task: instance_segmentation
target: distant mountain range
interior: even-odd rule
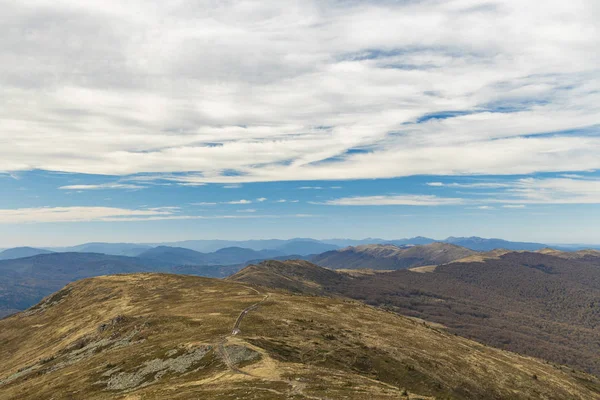
[[[219,265],[240,264],[250,260],[262,260],[264,259],[285,256],[285,254],[274,250],[270,250],[256,251],[251,249],[236,247],[231,247],[223,248],[211,253],[203,253],[188,249],[179,247],[159,246],[145,251],[137,256],[140,258],[159,261],[173,266],[178,265]]]
[[[53,252],[48,250],[29,247],[16,247],[18,248],[7,249],[0,252],[0,260],[6,260],[15,259],[33,256],[41,254],[48,254]]]
[[[57,252],[71,252],[94,253],[99,253],[111,255],[127,256],[134,257],[148,250],[153,248],[153,246],[143,244],[125,243],[107,243],[95,242],[93,243],[87,243],[75,246],[58,248],[50,248],[48,249]]]
[[[156,247],[166,247],[187,249],[202,253],[214,253],[225,248],[240,248],[252,250],[259,252],[272,251],[271,257],[276,257],[290,255],[296,255],[304,257],[351,246],[357,246],[375,244],[389,244],[397,246],[424,245],[439,242],[452,244],[477,251],[488,251],[500,248],[511,250],[523,250],[534,251],[549,247],[565,251],[574,251],[587,248],[600,249],[600,245],[550,245],[542,243],[508,241],[503,239],[472,237],[451,237],[441,240],[418,236],[418,237],[391,240],[378,238],[354,239],[327,239],[319,240],[308,238],[297,238],[285,240],[276,239],[239,241],[219,240],[192,240],[176,242],[150,243],[105,243],[97,242],[68,247],[21,248],[9,249],[5,257],[16,258],[39,254],[50,251],[55,252],[82,252],[135,257]],[[260,259],[261,255],[253,258]]]

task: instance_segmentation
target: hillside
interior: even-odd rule
[[[346,276],[324,268],[319,267],[309,262],[302,260],[295,260],[283,261],[269,260],[256,265],[252,265],[245,268],[239,272],[227,278],[228,280],[287,290],[293,292],[308,294],[323,294],[327,293],[327,288],[342,283]]]
[[[141,272],[170,272],[213,277],[224,277],[236,272],[244,265],[220,266],[173,266],[169,263],[158,260],[90,253],[51,253],[32,257],[0,261],[0,318],[19,310],[23,310],[35,304],[43,298],[71,282],[85,278],[111,274]]]
[[[141,244],[129,243],[106,243],[97,242],[93,243],[87,243],[75,246],[57,249],[55,249],[56,251],[67,252],[100,253],[110,255],[114,255],[134,257],[151,248],[151,246]]]
[[[593,249],[582,250],[572,251],[561,251],[549,248],[545,248],[538,251],[540,253],[554,256],[567,259],[579,260],[592,262],[596,262],[600,264],[600,251]]]
[[[600,399],[600,383],[593,377],[515,354],[491,348],[444,332],[413,320],[348,300],[299,295],[248,287],[232,282],[185,276],[153,274],[135,274],[87,279],[67,286],[30,310],[0,321],[0,398],[5,399],[163,399],[376,399]]]
[[[208,257],[203,253],[188,249],[177,247],[160,246],[146,250],[139,255],[139,258],[144,259],[155,260],[172,265],[202,265],[208,263]]]
[[[382,274],[343,274],[338,280],[330,276],[322,281],[310,267],[310,275],[299,271],[286,275],[287,280],[295,280],[294,276],[303,276],[303,280],[296,280],[286,285],[294,287],[296,292],[302,292],[302,285],[306,286],[306,293],[314,293],[314,288],[319,286],[320,292],[356,299],[406,315],[445,325],[449,331],[496,347],[546,359],[559,364],[567,364],[600,375],[600,309],[598,302],[600,295],[600,257],[595,263],[584,260],[572,260],[536,253],[499,252],[496,256],[469,262],[457,262],[439,266],[427,273],[419,273],[408,270],[395,271]],[[276,287],[279,277],[270,277],[266,269],[256,266],[234,275],[231,279]],[[252,271],[253,280],[245,278]],[[308,276],[315,278],[307,284]],[[323,269],[324,274],[334,272]]]
[[[147,260],[152,260],[173,266],[182,265],[221,265],[242,264],[250,260],[261,260],[272,257],[282,256],[282,253],[273,250],[261,251],[256,251],[251,249],[236,247],[231,247],[223,248],[211,253],[203,253],[185,248],[164,246],[159,246],[148,250],[140,254],[139,258]]]
[[[416,246],[400,247],[393,245],[364,245],[327,252],[313,257],[311,261],[321,266],[334,269],[362,269],[366,268],[384,270],[395,270],[428,265],[436,265],[446,263],[475,254],[472,250],[445,243],[436,242],[431,244]]]
[[[14,248],[3,250],[5,251],[0,252],[0,260],[5,260],[16,259],[20,258],[29,257],[41,254],[48,254],[53,253],[52,251],[41,249],[29,247],[18,247]]]

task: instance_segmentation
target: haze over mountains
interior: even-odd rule
[[[293,259],[306,259],[324,267],[335,269],[364,269],[391,270],[438,265],[477,255],[476,251],[443,242],[436,242],[431,239],[418,237],[394,241],[384,241],[389,244],[360,244],[355,247],[337,248],[348,241],[341,239],[332,240],[328,243],[311,239],[277,240],[261,240],[240,242],[218,241],[190,241],[181,243],[193,247],[209,248],[219,245],[237,243],[254,247],[274,246],[273,249],[254,250],[250,248],[228,247],[205,253],[182,247],[162,246],[152,247],[148,245],[91,243],[68,248],[49,250],[24,247],[6,250],[0,253],[0,271],[3,275],[0,294],[0,317],[31,306],[45,296],[78,279],[116,273],[147,272],[160,272],[181,273],[211,277],[225,277],[238,271],[246,265],[268,259],[284,260]],[[502,241],[494,239],[466,238],[465,242],[482,247],[487,243],[500,244],[520,249],[534,244]],[[81,251],[58,252],[58,250],[77,250]],[[325,250],[319,254],[310,253],[318,250]],[[456,238],[449,238],[456,243],[461,241]],[[364,239],[375,242],[380,239]],[[121,254],[135,254],[135,256],[125,256]],[[349,241],[355,244],[364,241]],[[415,243],[430,243],[416,246]],[[541,251],[549,252],[545,246]],[[577,253],[566,253],[575,257]]]
[[[262,391],[280,394],[272,398],[318,398],[328,394],[327,398],[361,398],[366,393],[375,398],[435,399],[516,398],[579,399],[600,398],[600,328],[600,250],[566,252],[545,247],[534,251],[498,249],[480,252],[446,242],[365,244],[342,248],[326,243],[324,252],[312,255],[286,254],[280,249],[299,250],[324,246],[321,242],[302,240],[275,244],[277,249],[263,250],[228,246],[209,253],[171,246],[110,245],[107,250],[127,252],[127,246],[136,246],[136,257],[84,252],[43,252],[32,256],[0,261],[0,317],[18,313],[0,320],[0,355],[7,361],[0,369],[0,391],[9,399],[34,399],[42,393],[73,393],[80,389],[89,399],[134,392],[149,398],[161,398],[176,387],[182,396],[227,394],[233,397]],[[31,248],[6,252],[8,256],[37,253]],[[183,274],[223,278],[227,281],[192,277]],[[103,249],[98,243],[79,249]],[[59,329],[67,329],[68,334],[58,337]],[[207,379],[215,384],[194,384]]]
[[[25,247],[10,249],[3,249],[0,253],[0,259],[17,258],[50,252],[83,252],[130,256],[135,257],[152,248],[162,246],[183,248],[205,253],[212,253],[227,247],[238,247],[258,251],[271,250],[276,251],[284,255],[295,254],[303,256],[317,254],[346,247],[373,244],[389,244],[398,246],[413,245],[423,245],[438,242],[447,243],[477,251],[488,251],[496,249],[519,250],[528,250],[533,251],[551,247],[559,250],[572,251],[589,248],[600,249],[600,245],[579,245],[575,244],[563,245],[552,245],[540,243],[510,241],[501,239],[473,237],[450,237],[440,240],[424,237],[412,237],[414,238],[396,239],[367,238],[358,240],[354,239],[325,239],[297,238],[285,240],[278,239],[237,241],[225,240],[192,240],[176,242],[168,242],[148,244],[124,243],[88,243],[67,247]]]
[[[27,247],[19,247],[17,248],[13,248],[4,250],[0,252],[0,260],[5,260],[29,257],[41,254],[49,254],[54,252],[49,250]]]

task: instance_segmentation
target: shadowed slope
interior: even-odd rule
[[[293,286],[295,291],[314,293],[315,286],[323,293],[349,297],[392,310],[404,315],[415,317],[444,325],[452,332],[501,348],[546,359],[556,363],[571,365],[600,375],[600,308],[598,302],[600,295],[600,257],[593,263],[586,258],[575,260],[535,253],[498,251],[470,257],[464,260],[418,271],[404,270],[370,274],[341,274],[337,280],[331,277],[322,281],[318,279],[319,274],[311,273],[314,281],[309,282],[309,275],[296,270],[295,275],[305,277],[280,286],[277,279],[263,277],[267,270],[254,273],[252,283],[286,288]],[[244,281],[244,270],[232,278]],[[323,270],[329,274],[336,271]],[[294,276],[288,273],[288,280]]]
[[[279,261],[269,260],[256,265],[252,265],[229,277],[228,280],[237,281],[257,285],[287,290],[293,292],[309,294],[323,294],[327,292],[328,288],[342,283],[345,280],[350,278],[337,272],[326,269],[306,261],[300,260]]]
[[[313,257],[311,261],[321,266],[334,269],[362,269],[366,268],[377,269],[388,269],[395,270],[421,266],[442,264],[467,257],[477,253],[471,250],[450,244],[438,242],[421,246],[399,247],[392,245],[365,245],[345,248],[340,250],[327,252]]]

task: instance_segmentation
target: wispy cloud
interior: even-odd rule
[[[488,189],[507,188],[512,186],[512,183],[498,182],[483,182],[461,183],[455,183],[429,182],[425,184],[433,187],[450,187],[455,188]]]
[[[314,204],[318,204],[342,206],[383,206],[394,205],[417,206],[434,206],[455,205],[464,204],[466,200],[459,198],[446,198],[429,195],[382,195],[380,196],[364,196],[348,197],[331,200],[321,203],[312,203]]]
[[[441,186],[480,189],[498,189],[494,192],[477,193],[485,196],[477,199],[469,198],[469,202],[507,203],[503,208],[524,208],[526,204],[600,204],[600,179],[594,177],[572,176],[571,177],[547,178],[525,178],[511,181],[476,183],[452,183],[439,185],[437,184],[429,186]]]
[[[15,180],[19,180],[20,178],[20,177],[17,173],[13,173],[0,171],[0,178],[11,178]]]
[[[543,179],[527,178],[516,181],[510,189],[505,192],[505,196],[499,199],[500,202],[526,204],[600,204],[600,179],[585,179],[553,178]]]
[[[259,202],[263,202],[267,200],[268,200],[268,199],[264,197],[259,197],[261,198],[257,198],[256,201]]]
[[[146,187],[132,184],[112,183],[106,183],[104,184],[90,184],[72,185],[62,186],[58,189],[65,190],[104,190],[121,189],[134,190],[143,189]]]
[[[230,219],[267,219],[290,218],[308,218],[316,216],[309,214],[253,215],[257,210],[239,210],[252,215],[186,215],[178,213],[179,207],[164,207],[144,209],[133,209],[106,207],[53,207],[6,209],[0,209],[0,224],[59,223],[106,222],[135,222],[169,220],[207,220]]]
[[[101,221],[115,221],[127,218],[134,218],[141,220],[151,218],[160,218],[173,217],[173,210],[163,209],[130,209],[107,207],[45,207],[39,208],[0,209],[0,223],[36,223],[59,222],[78,222]]]
[[[258,211],[255,209],[243,209],[241,210],[237,210],[238,213],[254,213]]]
[[[242,185],[240,184],[231,184],[227,185],[223,185],[222,188],[227,189],[238,189],[242,187]]]
[[[251,200],[241,199],[242,200],[237,200],[220,203],[223,204],[237,205],[246,204],[251,204],[252,202]]]
[[[180,182],[176,184],[179,186],[192,187],[196,187],[205,186],[206,184],[207,183],[199,182]]]

